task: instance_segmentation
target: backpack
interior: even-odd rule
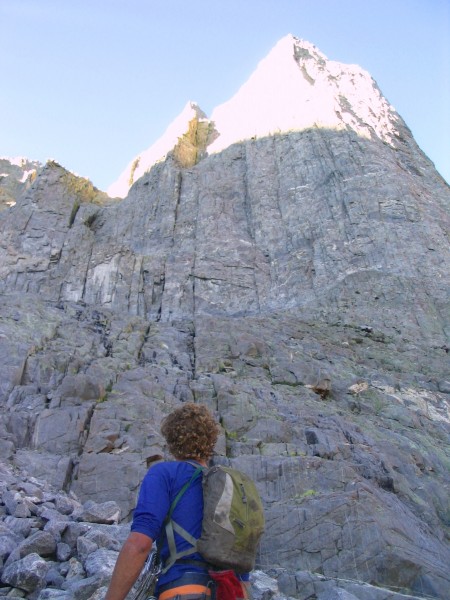
[[[217,465],[210,468],[198,467],[189,481],[182,488],[172,503],[165,521],[165,528],[170,554],[162,572],[166,572],[176,562],[191,554],[198,552],[202,555],[208,566],[218,569],[231,569],[239,573],[245,573],[254,569],[257,548],[264,529],[264,513],[262,503],[254,483],[247,475],[233,468]],[[203,472],[203,488],[204,510],[201,537],[197,540],[172,519],[173,510],[184,493],[201,472]],[[174,532],[176,532],[191,544],[192,548],[179,553],[176,552]]]

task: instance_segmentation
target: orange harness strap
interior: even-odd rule
[[[212,596],[211,595],[211,589],[205,586],[196,584],[188,584],[169,589],[163,592],[159,595],[158,600],[169,600],[169,599],[179,595],[199,595],[204,594],[208,597]]]

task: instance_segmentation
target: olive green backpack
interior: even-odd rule
[[[217,465],[210,468],[197,468],[191,479],[182,489],[172,504],[165,521],[165,531],[169,545],[170,555],[163,569],[164,573],[177,561],[182,561],[189,555],[197,552],[201,554],[208,566],[214,569],[231,569],[239,573],[251,571],[254,567],[259,542],[264,530],[264,513],[262,503],[255,485],[247,475],[233,468]],[[204,510],[201,535],[198,541],[172,519],[173,510],[190,484],[203,472],[203,488]],[[174,532],[178,533],[191,544],[192,548],[181,553],[176,552]]]

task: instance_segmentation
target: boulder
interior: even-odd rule
[[[27,592],[32,592],[44,586],[46,576],[49,566],[47,562],[36,553],[32,553],[19,560],[14,562],[4,568],[1,577],[1,582],[19,588]]]
[[[22,558],[29,554],[37,554],[42,557],[48,557],[53,555],[56,550],[56,543],[54,535],[47,531],[38,531],[28,537],[20,544],[18,548],[21,558]]]

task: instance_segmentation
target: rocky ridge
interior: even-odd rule
[[[37,161],[31,161],[23,157],[10,158],[4,157],[0,157],[0,211],[1,211],[14,205],[18,196],[31,185],[43,165]]]
[[[448,360],[450,330],[449,275],[450,190],[415,143],[405,124],[390,106],[380,113],[379,91],[365,100],[375,115],[384,114],[378,124],[361,113],[354,122],[329,123],[248,139],[210,154],[204,144],[212,130],[195,121],[167,155],[134,183],[125,201],[113,200],[51,161],[11,207],[1,213],[0,272],[0,450],[7,462],[86,502],[116,501],[125,524],[133,507],[140,480],[154,457],[166,452],[158,427],[163,417],[181,401],[205,402],[219,417],[223,429],[215,459],[232,463],[254,477],[266,505],[267,529],[257,564],[269,577],[263,596],[377,599],[417,596],[446,599],[449,587],[450,383]],[[329,98],[335,98],[336,73],[310,45],[290,40],[296,68],[311,89],[321,77],[330,84]]]
[[[373,78],[357,65],[347,65],[330,60],[313,45],[288,34],[277,43],[268,56],[261,61],[249,79],[230,100],[215,108],[209,118],[195,102],[189,102],[159,140],[132,160],[116,182],[107,189],[110,196],[125,197],[132,185],[156,163],[164,160],[171,151],[178,158],[177,146],[189,144],[190,148],[197,148],[196,152],[190,152],[188,163],[183,156],[180,163],[184,167],[193,165],[206,156],[222,151],[232,144],[283,133],[319,128],[340,131],[352,130],[365,139],[377,138],[392,146],[404,125],[396,111],[383,96]]]

